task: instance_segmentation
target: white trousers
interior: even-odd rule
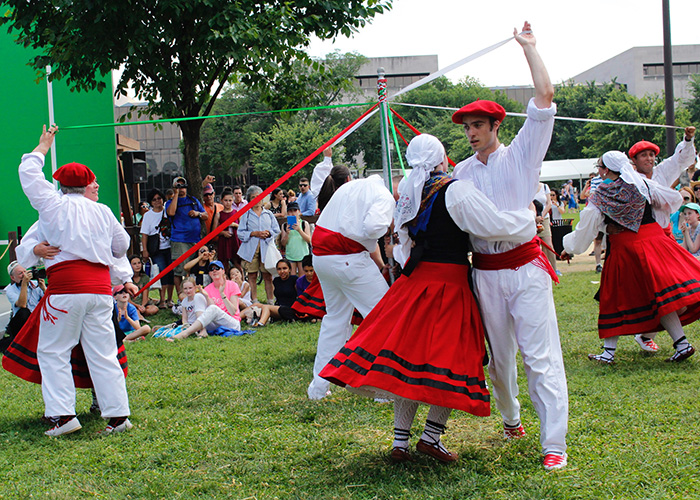
[[[85,356],[103,418],[130,416],[130,411],[124,374],[117,359],[117,351],[114,326],[112,321],[113,299],[110,295],[94,294],[64,294],[50,296],[46,305],[48,313],[52,315],[53,322],[42,317],[37,348],[37,357],[42,377],[42,392],[45,405],[45,416],[75,415],[75,387],[72,375],[70,359],[72,349],[80,342]]]
[[[307,391],[310,398],[322,398],[328,390],[330,383],[319,376],[320,372],[350,338],[352,331],[351,319],[355,307],[365,318],[377,304],[388,290],[388,285],[367,251],[358,254],[318,256],[313,257],[314,270],[320,282],[326,306],[326,314],[322,319],[313,371],[313,379]]]
[[[197,319],[203,326],[202,327],[207,329],[210,332],[215,330],[220,326],[231,328],[236,330],[240,330],[240,322],[231,316],[216,305],[210,305],[205,310]]]
[[[528,381],[529,394],[540,421],[541,436],[540,440],[544,453],[565,452],[568,423],[568,392],[553,298],[551,277],[533,264],[528,264],[516,270],[500,270],[494,271],[474,270],[474,282],[489,342],[491,358],[488,368],[496,405],[502,416],[505,424],[513,425],[520,421],[520,405],[517,398],[518,394],[516,354],[519,348],[522,357]]]

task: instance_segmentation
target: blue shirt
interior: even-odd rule
[[[174,216],[170,217],[171,223],[171,242],[197,243],[200,239],[201,227],[201,223],[198,217],[193,218],[188,215],[191,210],[199,212],[206,212],[203,206],[197,199],[188,195],[183,198],[178,198],[177,208]],[[166,212],[169,207],[172,203],[172,200],[168,200],[165,205]]]
[[[120,318],[118,324],[122,331],[126,334],[135,330],[126,318]],[[139,320],[138,312],[135,306],[128,302],[127,307],[127,314],[132,320],[137,321]],[[118,306],[115,300],[114,306],[119,318]]]
[[[314,216],[316,209],[316,201],[310,191],[306,191],[308,192],[299,194],[296,200],[299,206],[302,215],[309,216]]]
[[[34,310],[43,296],[44,293],[38,285],[30,280],[28,284],[27,293],[27,307],[30,311],[30,312]],[[21,284],[11,283],[4,290],[8,300],[12,308],[12,315],[14,316],[20,308],[16,306],[16,303],[19,298],[21,290]]]

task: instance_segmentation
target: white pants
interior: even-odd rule
[[[359,254],[318,256],[313,257],[314,270],[320,282],[326,306],[326,314],[322,320],[313,372],[313,379],[307,391],[310,398],[322,398],[328,390],[330,383],[319,376],[320,372],[349,339],[352,333],[351,318],[355,307],[365,318],[388,290],[388,285],[367,251]]]
[[[205,310],[197,319],[208,332],[214,331],[220,326],[231,328],[236,330],[240,330],[240,322],[231,316],[216,305],[210,305]]]
[[[130,416],[130,412],[124,374],[117,359],[117,351],[112,315],[114,305],[113,298],[109,295],[95,294],[63,294],[49,296],[46,306],[48,313],[53,314],[53,322],[42,317],[37,348],[37,358],[42,376],[42,392],[45,405],[45,416],[75,415],[75,389],[70,360],[72,349],[80,342],[85,356],[103,418]]]
[[[516,356],[518,347],[521,353],[528,381],[529,395],[540,419],[541,443],[544,453],[565,451],[568,422],[568,393],[552,291],[552,282],[548,274],[531,263],[518,269],[490,271],[474,270],[474,282],[490,346],[491,358],[488,368],[496,404],[506,424],[515,425],[520,419],[520,405],[517,399],[518,393]]]

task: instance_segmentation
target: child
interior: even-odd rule
[[[183,326],[185,326],[185,321],[190,324],[187,328],[167,340],[172,341],[186,338],[194,333],[199,337],[208,337],[208,332],[211,332],[222,326],[235,330],[240,330],[240,322],[217,306],[211,298],[206,290],[199,287],[195,288],[195,282],[188,278],[183,284],[183,290],[185,293],[185,297],[182,302],[183,308]]]
[[[203,245],[198,251],[197,256],[184,264],[184,270],[189,273],[189,275],[193,277],[196,285],[205,286],[212,282],[208,274],[208,269],[210,264],[213,259],[213,255],[208,245]]]
[[[213,228],[223,225],[228,225],[227,229],[220,233],[218,241],[218,258],[225,264],[225,272],[228,272],[232,262],[236,268],[240,266],[240,259],[238,256],[238,251],[240,244],[237,234],[238,223],[231,217],[236,213],[233,209],[233,192],[230,188],[226,188],[223,192],[222,197],[223,210],[214,216]]]
[[[241,312],[241,316],[248,318],[247,321],[251,326],[258,326],[262,327],[266,325],[269,318],[293,321],[297,318],[291,306],[292,306],[297,297],[296,286],[297,277],[289,272],[291,268],[289,261],[283,259],[277,262],[276,269],[278,276],[273,281],[276,305],[272,305],[257,303]],[[260,309],[260,316],[259,320],[255,318],[254,314]]]
[[[685,222],[680,224],[683,237],[683,242],[682,246],[688,250],[691,254],[697,258],[700,258],[700,238],[697,237],[700,232],[700,205],[693,203],[687,203],[680,208],[680,210],[683,215]]]
[[[244,308],[248,307],[252,304],[251,295],[251,291],[250,284],[246,281],[243,280],[243,276],[240,270],[235,267],[232,267],[229,272],[230,276],[230,280],[235,282],[239,287],[241,294],[239,298],[240,303],[243,304]]]
[[[146,336],[151,330],[149,325],[140,326],[138,312],[135,306],[129,302],[129,294],[122,284],[113,288],[113,295],[115,299],[115,307],[120,327],[126,336],[124,341],[144,340]]]
[[[129,301],[143,317],[150,316],[158,313],[159,309],[157,305],[151,304],[149,302],[149,289],[147,288],[138,296],[134,297]],[[132,255],[129,258],[133,273],[133,283],[140,289],[149,282],[150,278],[148,275],[143,272],[143,263],[141,259],[138,255]]]
[[[309,223],[300,219],[301,213],[298,203],[294,202],[287,205],[287,211],[288,217],[296,217],[296,222],[290,225],[286,223],[281,226],[280,241],[281,245],[286,247],[285,257],[291,264],[291,273],[297,275],[302,275],[302,259],[306,256],[310,254],[311,233]]]
[[[314,270],[312,262],[312,255],[310,254],[304,257],[301,262],[304,274],[299,277],[296,282],[296,286],[297,296],[304,292],[314,278]]]

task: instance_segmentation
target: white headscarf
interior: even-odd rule
[[[444,146],[436,137],[428,134],[422,134],[413,138],[406,149],[406,158],[412,169],[411,173],[399,183],[398,189],[400,196],[395,210],[394,219],[395,228],[400,228],[406,223],[414,219],[418,213],[422,198],[422,190],[432,171],[445,160],[446,156]]]
[[[610,170],[619,173],[621,178],[627,183],[635,186],[642,195],[646,198],[648,202],[651,202],[649,188],[640,174],[634,170],[627,156],[623,153],[619,151],[608,151],[602,155],[602,161],[604,166]]]

